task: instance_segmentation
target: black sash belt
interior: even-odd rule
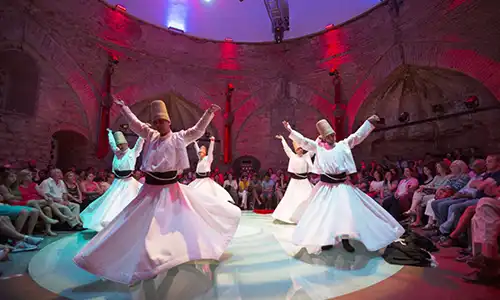
[[[196,172],[195,176],[197,176],[195,177],[199,179],[208,178],[210,176],[210,172],[200,173]]]
[[[167,172],[145,172],[145,183],[151,185],[167,185],[172,184],[178,182],[178,180],[177,171],[169,171]]]
[[[116,178],[121,179],[123,179],[131,177],[133,173],[133,170],[114,170],[113,173],[114,173]]]
[[[339,183],[343,183],[347,180],[347,176],[346,173],[342,173],[340,174],[321,174],[320,177],[320,181],[326,183],[334,184]]]
[[[289,173],[291,178],[294,179],[299,180],[303,180],[308,179],[307,175],[309,174],[307,173]]]

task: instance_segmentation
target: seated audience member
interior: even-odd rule
[[[448,165],[442,162],[435,163],[436,174],[429,183],[422,185],[417,189],[413,195],[410,209],[404,215],[411,215],[416,217],[415,221],[411,224],[413,228],[414,227],[420,226],[424,211],[424,207],[426,206],[428,201],[434,197],[437,190],[440,187],[447,181],[447,177],[450,172]],[[424,173],[429,174],[433,173],[431,166],[423,168]]]
[[[113,182],[115,178],[115,175],[112,173],[107,173],[105,176],[105,180],[104,180],[100,182],[99,181],[99,185],[103,194],[107,191]]]
[[[470,274],[464,276],[465,281],[480,283],[498,282],[499,278],[500,262],[498,244],[498,238],[500,234],[500,186],[497,186],[493,193],[495,198],[489,197],[483,198],[477,203],[476,212],[472,220],[472,227],[473,257],[466,262],[470,267],[478,269]]]
[[[435,217],[437,223],[440,227],[439,231],[444,235],[448,235],[453,229],[453,227],[460,216],[451,216],[449,213],[449,209],[452,205],[467,202],[470,200],[476,199],[479,191],[470,185],[474,185],[477,180],[482,180],[485,175],[486,168],[486,164],[484,160],[476,160],[473,165],[473,174],[469,173],[469,176],[473,175],[465,187],[464,187],[451,197],[435,201],[431,204]]]
[[[228,173],[226,178],[224,181],[223,186],[228,192],[231,196],[236,204],[238,204],[239,203],[238,198],[238,184],[236,180],[233,177],[232,173]]]
[[[35,189],[36,184],[31,181],[31,172],[28,170],[24,170],[20,172],[21,177],[18,179],[15,173],[9,172],[2,174],[0,181],[0,192],[8,204],[12,206],[25,206],[32,207],[37,210],[40,218],[43,221],[50,232],[50,226],[59,222],[49,217],[41,209],[49,204],[34,190],[34,195],[31,189]]]
[[[35,236],[24,235],[17,231],[13,225],[10,218],[6,216],[0,216],[0,234],[5,237],[11,240],[11,244],[13,245],[10,249],[12,253],[19,252],[37,250],[39,245],[43,240],[43,238],[33,237]]]
[[[52,236],[58,235],[54,233],[51,228],[52,225],[58,223],[58,221],[51,218],[53,215],[57,217],[62,221],[66,221],[67,217],[62,214],[59,210],[54,202],[43,195],[39,190],[38,186],[32,179],[32,172],[28,170],[22,170],[19,174],[19,190],[21,193],[23,201],[27,201],[27,205],[33,207],[37,208],[40,212],[40,217],[44,220],[45,226],[45,234]]]
[[[285,194],[288,183],[283,172],[279,172],[278,179],[275,186],[275,194],[276,196],[277,204],[280,202],[284,195]]]
[[[70,201],[79,204],[81,204],[83,200],[83,196],[80,190],[79,185],[77,181],[77,177],[75,172],[71,171],[68,171],[64,176],[64,182],[66,187],[68,199]]]
[[[238,194],[241,199],[240,203],[241,203],[240,207],[242,208],[240,209],[248,209],[248,198],[249,190],[248,192],[250,182],[249,182],[247,174],[243,174],[240,179],[239,183]]]
[[[250,209],[260,208],[261,207],[263,203],[261,199],[262,195],[262,188],[261,181],[258,177],[257,174],[254,173],[251,178],[252,178],[249,183],[248,190],[250,201]]]
[[[37,249],[37,245],[41,243],[44,239],[31,236],[38,217],[38,213],[33,207],[11,206],[4,204],[2,196],[0,194],[0,234],[14,241],[13,244],[16,251],[27,251]],[[23,235],[20,233],[25,224],[28,219],[30,219],[28,230],[28,235]],[[11,221],[12,219],[15,223],[15,228]],[[31,223],[34,218],[35,222]],[[33,228],[29,228],[32,224]]]
[[[469,173],[469,169],[466,163],[460,160],[455,160],[450,166],[451,173],[446,181],[437,191],[434,198],[429,200],[425,209],[425,213],[429,218],[427,225],[422,229],[427,230],[431,230],[435,228],[435,216],[434,212],[432,208],[432,202],[437,201],[448,198],[452,196],[466,185],[470,179],[468,173]]]
[[[54,201],[58,209],[67,217],[66,223],[74,230],[83,230],[82,223],[79,216],[80,212],[80,207],[77,203],[69,202],[68,199],[68,193],[64,182],[62,173],[60,169],[52,169],[50,173],[50,177],[45,180],[40,184],[39,188],[41,193],[49,199]]]
[[[364,170],[362,170],[361,173],[358,173],[358,177],[359,179],[356,185],[359,189],[366,193],[368,193],[369,185],[370,187],[370,182],[374,179],[369,173],[366,169]]]
[[[386,171],[384,177],[383,185],[378,194],[374,195],[373,199],[377,201],[380,205],[381,204],[386,200],[390,199],[394,196],[394,192],[395,192],[398,186],[398,180],[394,179],[394,174],[390,171]]]
[[[471,183],[470,187],[477,190],[474,199],[466,199],[449,205],[445,222],[442,223],[440,227],[440,232],[443,234],[449,234],[460,217],[467,207],[476,205],[482,197],[493,196],[494,190],[500,183],[500,156],[496,155],[489,155],[486,160],[486,166],[488,173],[484,174],[483,180],[478,180]]]
[[[444,248],[460,246],[459,238],[463,234],[465,234],[471,225],[472,219],[475,213],[476,206],[469,206],[464,212],[461,216],[455,228],[451,234],[447,237],[442,238],[439,242],[438,245]]]
[[[369,191],[368,196],[369,194],[372,198],[380,194],[380,192],[383,188],[384,183],[384,179],[381,172],[377,170],[376,169],[373,173],[374,180],[370,182],[369,187]]]
[[[404,169],[404,178],[400,180],[397,188],[394,194],[391,198],[386,199],[382,202],[382,206],[397,220],[402,220],[402,212],[410,206],[409,204],[415,190],[418,186],[418,181],[415,175],[413,170],[408,167]]]
[[[83,196],[83,200],[81,206],[80,204],[80,209],[83,210],[90,204],[98,198],[103,194],[102,190],[98,182],[94,181],[95,177],[94,173],[90,172],[87,172],[85,178],[81,181],[79,186]]]
[[[273,181],[268,173],[266,173],[261,183],[262,189],[261,198],[260,196],[261,201],[263,204],[264,208],[268,209],[272,209],[274,205],[273,201],[274,197],[274,190],[275,182]]]

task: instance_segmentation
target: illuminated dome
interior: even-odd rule
[[[183,31],[188,35],[215,40],[222,40],[229,38],[239,42],[262,42],[274,40],[271,22],[263,0],[196,0],[109,0],[110,5],[121,5],[126,8],[127,13],[152,24],[163,27],[172,27]],[[289,8],[290,30],[285,33],[285,39],[296,38],[321,31],[330,24],[341,24],[363,13],[378,4],[381,0],[288,0]]]

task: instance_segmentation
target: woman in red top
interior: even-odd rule
[[[37,189],[37,185],[32,179],[32,172],[29,170],[23,170],[19,172],[17,183],[19,183],[18,188],[20,195],[22,200],[16,202],[21,202],[26,203],[24,205],[36,208],[40,211],[40,218],[44,221],[45,225],[45,231],[47,235],[52,236],[58,235],[51,230],[51,225],[58,223],[59,221],[51,218],[54,211],[56,215],[61,214],[58,210],[53,208],[51,204],[52,200],[47,200],[42,196],[40,194]],[[13,202],[9,202],[13,205],[20,205]]]

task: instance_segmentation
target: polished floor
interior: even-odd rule
[[[402,267],[388,264],[377,253],[369,252],[361,245],[353,243],[357,250],[354,254],[347,253],[341,247],[315,255],[311,255],[293,245],[289,240],[294,226],[274,223],[269,215],[260,215],[252,213],[244,213],[240,226],[231,244],[220,262],[210,261],[183,264],[154,279],[132,287],[102,280],[80,269],[72,263],[72,258],[94,235],[90,232],[82,232],[67,236],[45,247],[34,256],[29,265],[29,274],[38,285],[65,298],[74,299],[236,299],[328,299],[352,293],[375,285],[400,271]]]

